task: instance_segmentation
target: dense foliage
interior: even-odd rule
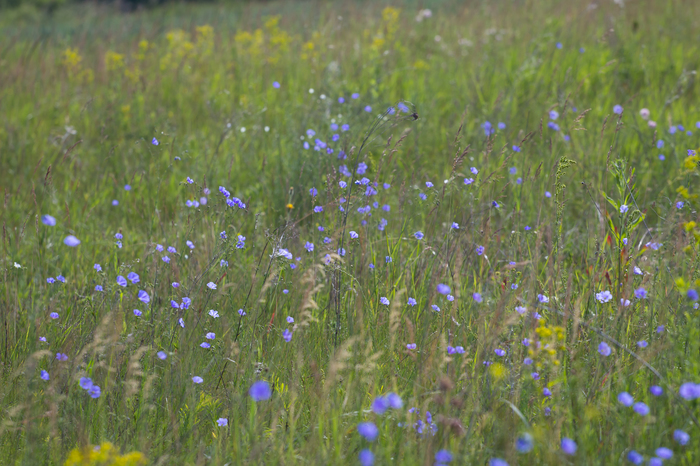
[[[0,181],[4,193],[0,333],[0,464],[7,464],[544,464],[659,464],[664,459],[691,466],[700,462],[700,358],[697,179],[700,114],[697,85],[700,3],[683,1],[590,2],[504,1],[413,5],[287,2],[237,5],[174,5],[124,16],[105,6],[60,7],[49,19],[16,13],[0,16]]]

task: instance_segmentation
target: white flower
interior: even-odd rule
[[[19,269],[23,268],[22,267],[19,263],[15,262],[14,263],[14,267]]]

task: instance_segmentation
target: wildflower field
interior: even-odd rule
[[[0,185],[3,194],[0,305],[0,465],[221,465],[254,464],[346,465],[525,465],[700,464],[700,227],[698,217],[700,125],[700,3],[692,0],[571,2],[540,0],[448,1],[426,2],[270,2],[168,5],[127,14],[109,5],[67,5],[44,17],[17,10],[0,10]]]

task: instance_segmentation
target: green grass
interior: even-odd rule
[[[110,441],[122,452],[141,451],[151,464],[359,464],[358,452],[370,448],[377,464],[433,464],[437,450],[449,449],[456,464],[486,464],[494,457],[516,464],[620,465],[632,449],[651,459],[659,446],[673,449],[672,465],[700,463],[699,405],[678,395],[681,383],[700,383],[700,318],[686,294],[700,275],[695,237],[697,160],[684,161],[700,137],[697,77],[700,4],[690,1],[628,1],[627,5],[503,0],[490,2],[404,3],[396,11],[375,3],[280,2],[221,5],[173,5],[126,15],[100,6],[66,6],[49,17],[23,9],[0,14],[0,181],[4,193],[0,330],[0,464],[63,464],[71,450]],[[370,198],[338,170],[361,162],[379,192]],[[379,415],[370,410],[376,397],[391,391],[402,397],[404,407]],[[255,403],[247,394],[256,379],[271,383],[272,398]],[[623,390],[651,408],[644,417],[616,400]],[[358,422],[376,423],[378,439],[370,443],[357,433]],[[437,431],[417,433],[414,424],[429,410]],[[101,396],[93,400],[78,384],[82,376],[101,386]],[[535,439],[532,452],[517,453],[515,440],[527,432]],[[561,438],[572,438],[579,447],[573,456],[561,451]],[[138,273],[140,282],[119,287],[116,276]],[[247,206],[227,207],[220,185]],[[673,441],[677,428],[691,435],[686,446]],[[559,132],[548,127],[550,109],[558,112]],[[325,141],[334,153],[313,150],[315,137]],[[453,302],[437,292],[438,283],[450,285]],[[506,125],[487,138],[481,124]],[[293,260],[270,256],[281,247],[292,252]],[[82,240],[74,249],[62,242],[69,233]],[[209,349],[199,347],[208,332],[217,334]],[[383,113],[403,101],[411,112]],[[427,5],[433,14],[418,23],[416,14]],[[193,300],[189,309],[173,308],[184,296]],[[598,303],[596,293],[609,290],[611,302]],[[156,244],[176,247],[177,254],[156,251]],[[601,341],[613,348],[608,358],[598,352]],[[648,107],[656,129],[639,116]],[[148,306],[137,299],[139,289],[150,294]],[[41,223],[46,213],[56,218],[55,227]],[[663,396],[651,396],[651,385],[663,386]],[[349,124],[349,131],[330,130],[330,124]],[[356,211],[377,201],[369,216]],[[448,347],[463,346],[464,354],[448,354]],[[284,329],[294,330],[290,343],[283,340]],[[206,196],[207,205],[185,206]],[[316,130],[307,151],[307,129]],[[61,274],[67,282],[46,283]],[[649,297],[634,298],[642,286]]]

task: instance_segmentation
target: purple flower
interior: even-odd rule
[[[661,448],[657,448],[655,452],[656,456],[664,460],[669,459],[673,457],[673,452],[669,448],[663,447],[659,447]]]
[[[50,316],[51,319],[55,319],[54,320],[59,318],[59,314],[55,312],[51,312],[49,316]]]
[[[205,349],[209,349],[211,346],[209,343],[205,342],[204,342],[200,344],[200,348],[201,347]]]
[[[69,235],[64,238],[64,244],[70,247],[75,247],[77,246],[82,242],[74,236],[73,235]]]
[[[286,342],[290,342],[292,338],[293,334],[289,329],[285,329],[282,336],[283,336],[283,338]]]
[[[390,301],[385,297],[381,297],[380,299],[380,303],[388,306],[390,303]]]
[[[641,340],[637,342],[637,346],[640,348],[646,348],[648,346],[648,342],[645,341],[645,340]]]
[[[371,112],[372,111],[372,107],[368,105],[363,109],[367,112]]]
[[[424,238],[424,234],[420,231],[417,231],[413,236],[418,240],[422,240]]]
[[[431,304],[431,307],[434,311],[439,312],[441,311],[439,307],[437,305],[433,304],[432,306]]]
[[[688,299],[692,301],[698,301],[699,298],[698,293],[697,291],[693,289],[689,289],[686,294]]]
[[[605,342],[601,342],[598,346],[598,352],[602,355],[608,357],[611,353],[611,347]]]
[[[159,144],[159,142],[154,136],[151,142],[152,144],[153,145],[158,146]]]
[[[203,378],[202,378],[199,376],[194,376],[192,379],[193,383],[197,384],[201,384],[203,382]]]
[[[123,276],[119,275],[116,280],[116,283],[120,286],[125,287],[127,286],[127,282],[125,278]]]
[[[546,190],[544,194],[546,198],[551,198],[552,196],[551,192],[547,191]]]
[[[564,453],[568,455],[573,455],[576,453],[577,449],[577,445],[575,441],[569,438],[566,437],[561,439],[561,448]]]
[[[650,411],[649,407],[646,404],[642,402],[638,402],[633,405],[633,407],[634,411],[638,414],[642,416],[646,416]]]
[[[238,312],[239,316],[241,316],[241,317],[246,315],[246,313],[243,309],[240,309],[236,312]]]
[[[623,110],[623,107],[619,105],[615,105],[613,108],[613,112],[616,114],[622,114]]]
[[[663,390],[662,387],[656,385],[652,385],[649,390],[652,395],[656,396],[660,396],[663,394]]]
[[[179,318],[178,320],[178,324],[182,327],[180,328],[185,328],[185,323],[183,319],[184,318]]]
[[[620,393],[619,393],[617,398],[619,402],[623,405],[627,407],[629,407],[633,405],[634,401],[633,397],[627,392],[622,392]]]
[[[410,344],[407,344],[406,347],[407,349],[412,350],[416,349],[417,345],[414,343]]]
[[[138,283],[140,280],[140,279],[139,275],[134,272],[130,272],[127,276],[127,279],[133,283],[134,284]]]
[[[142,316],[142,312],[140,310],[136,309],[135,310],[134,308],[133,313],[136,317],[138,317]]]
[[[46,214],[41,217],[41,219],[42,223],[48,226],[55,226],[56,224],[56,220],[53,216]]]
[[[362,450],[361,450],[358,456],[359,461],[362,466],[372,466],[374,463],[374,454],[368,449],[364,449]]]
[[[91,379],[87,377],[82,377],[79,382],[80,387],[85,390],[89,390],[93,385],[93,383]]]
[[[443,449],[444,450],[439,450],[435,455],[435,461],[438,463],[448,463],[452,461],[453,460],[453,456],[449,450]]]
[[[45,381],[48,381],[50,378],[49,373],[45,370],[41,370],[40,373],[40,378]]]
[[[441,283],[437,285],[437,291],[441,294],[446,295],[450,293],[451,291],[450,287],[447,285]]]
[[[509,466],[507,462],[503,459],[499,458],[492,458],[488,460],[490,461],[489,462],[488,466]]]
[[[167,358],[167,354],[163,351],[159,351],[157,354],[157,357],[162,360],[165,360]]]
[[[679,395],[683,398],[687,400],[692,400],[700,396],[700,386],[691,382],[688,382],[681,385],[679,389]]]
[[[549,299],[546,295],[540,294],[539,295],[538,293],[537,298],[540,303],[549,303]]]
[[[647,296],[647,292],[642,286],[634,291],[634,294],[637,299],[645,299]]]
[[[606,290],[595,294],[596,300],[597,300],[601,303],[606,303],[612,300],[613,296],[612,296],[611,292]]]
[[[524,433],[516,439],[516,450],[520,453],[526,453],[530,451],[534,448],[534,441],[532,435],[528,433]]]
[[[225,418],[221,418],[217,419],[217,425],[220,427],[224,427],[228,426],[228,420]]]
[[[553,394],[552,393],[550,389],[545,387],[543,390],[543,396],[548,397],[549,397]]]
[[[410,297],[409,296],[407,304],[413,307],[414,306],[418,303],[417,302],[414,298]]]
[[[478,303],[482,303],[483,301],[483,299],[480,293],[476,292],[472,294],[472,299]]]
[[[370,422],[364,422],[357,425],[357,429],[358,433],[368,441],[373,442],[377,437],[379,433],[379,430],[374,423]]]
[[[170,258],[166,255],[162,257],[162,260],[166,263],[170,263]]]
[[[275,81],[272,84],[273,88],[278,89],[281,87],[279,82]]]
[[[619,209],[622,214],[626,213],[629,209],[628,205],[622,204]]]
[[[52,277],[48,277],[50,278],[46,278],[48,279],[46,280],[48,284],[52,284],[55,283],[56,280]]]
[[[643,456],[639,453],[634,450],[630,450],[627,455],[627,459],[632,463],[636,465],[639,465],[643,463]]]
[[[138,299],[144,303],[147,304],[150,302],[150,297],[147,292],[143,290],[139,290],[138,295]]]
[[[248,392],[249,396],[253,399],[253,401],[257,402],[269,399],[272,395],[272,391],[269,383],[265,381],[261,380],[253,383],[250,388]]]
[[[479,245],[476,249],[476,254],[480,256],[484,254],[485,248],[483,246]]]
[[[95,399],[100,397],[101,393],[101,391],[100,387],[96,385],[92,385],[88,391],[88,395],[89,394],[91,398]]]
[[[539,373],[535,372],[533,372],[532,374],[531,372],[531,377],[535,380],[539,380],[540,376]]]
[[[56,359],[63,362],[68,361],[68,356],[65,354],[58,352],[60,353],[56,353]]]
[[[212,290],[216,290],[217,289],[217,285],[216,284],[212,282],[208,282],[206,286],[210,289]]]
[[[504,356],[506,354],[505,350],[498,348],[494,350],[495,354],[500,357]]]
[[[673,436],[674,440],[681,445],[685,445],[689,442],[690,438],[689,434],[681,430],[675,430]]]

